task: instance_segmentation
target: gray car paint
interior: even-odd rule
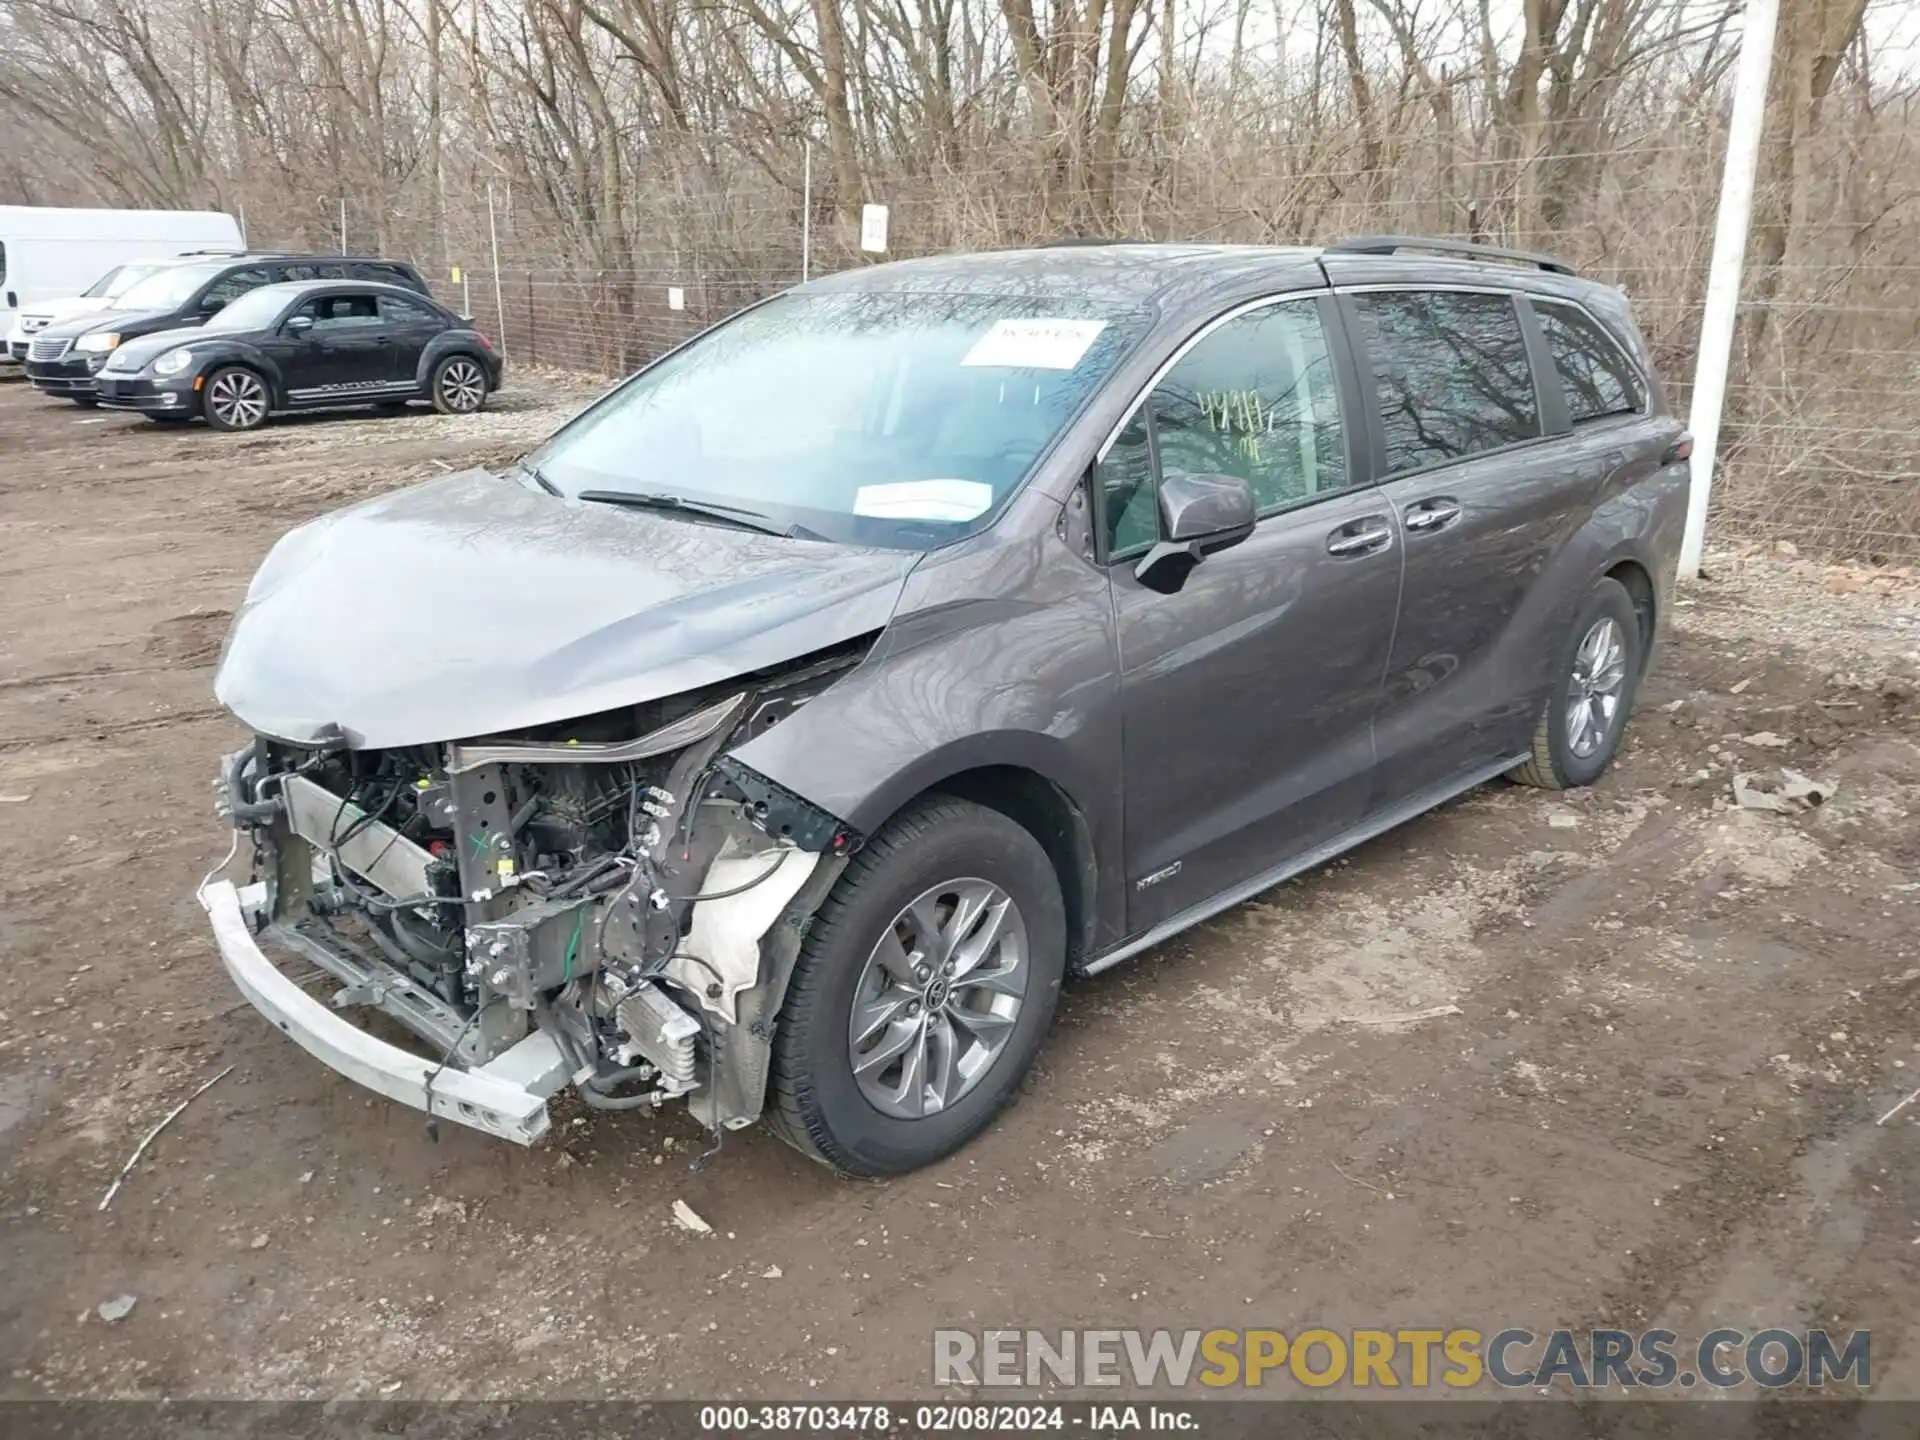
[[[557,497],[482,471],[468,471],[393,493],[322,518],[289,534],[271,551],[235,620],[214,690],[221,703],[258,732],[301,744],[343,734],[353,748],[415,745],[526,729],[682,692],[878,630],[885,625],[916,556],[775,537]]]
[[[1517,585],[1505,567],[1515,559],[1497,523],[1470,525],[1413,563],[1393,484],[1345,493],[1261,522],[1252,541],[1202,562],[1179,596],[1140,592],[1126,567],[1114,567],[1105,607],[1081,588],[1097,564],[1065,541],[1064,509],[1025,505],[967,544],[928,558],[904,593],[894,627],[928,631],[912,646],[877,648],[863,667],[791,719],[736,752],[743,761],[868,831],[917,793],[977,767],[1007,765],[1036,773],[1069,797],[1089,831],[1097,874],[1088,954],[1095,955],[1287,859],[1359,833],[1438,773],[1470,775],[1525,752],[1572,607],[1612,565],[1632,560],[1653,580],[1664,616],[1684,506],[1685,468],[1653,461],[1681,432],[1654,384],[1647,416],[1543,440],[1520,467],[1496,456],[1493,467],[1564,498],[1559,469],[1597,443],[1631,457],[1606,479],[1587,473],[1588,493],[1522,545],[1535,583]],[[1626,343],[1635,336],[1604,290],[1562,277],[1444,261],[1318,261],[1312,252],[1221,252],[1213,265],[1195,265],[1183,249],[1153,299],[1161,320],[1040,465],[1024,496],[1067,501],[1083,485],[1088,466],[1183,341],[1220,312],[1256,298],[1330,287],[1335,268],[1343,282],[1470,283],[1594,301]],[[1376,581],[1326,565],[1319,543],[1337,524],[1380,512],[1393,516],[1397,535]],[[1400,648],[1402,565],[1453,580],[1429,587]],[[1155,257],[1114,246],[1096,272],[1111,284]],[[935,616],[976,606],[1001,615],[1002,628],[943,627]],[[913,266],[976,284],[987,256]],[[1409,691],[1376,728],[1392,655]],[[1433,685],[1405,678],[1427,653],[1456,683]],[[1268,592],[1259,611],[1248,612],[1245,586],[1223,583],[1235,571]],[[1135,661],[1123,658],[1120,630],[1138,629]],[[1446,734],[1446,757],[1422,753],[1434,731]],[[1287,593],[1288,561],[1301,567],[1300,591]],[[1479,456],[1455,467],[1462,482],[1485,463]],[[1056,251],[1020,261],[1043,274]],[[1383,784],[1380,762],[1392,757],[1403,770]],[[1271,553],[1278,575],[1250,562]],[[1152,641],[1156,626],[1186,640]],[[1421,625],[1443,644],[1421,647]],[[1177,874],[1140,887],[1178,861]],[[1369,624],[1344,624],[1351,608]]]
[[[1299,854],[1325,852],[1457,765],[1474,775],[1525,747],[1573,605],[1608,567],[1630,560],[1651,576],[1664,615],[1684,499],[1683,468],[1658,462],[1680,430],[1654,386],[1648,415],[1538,442],[1526,456],[1475,457],[1448,475],[1349,491],[1263,521],[1245,544],[1204,560],[1174,597],[1141,590],[1126,566],[1104,567],[1090,531],[1087,469],[1185,338],[1235,303],[1370,281],[1486,284],[1589,302],[1645,360],[1622,305],[1585,281],[1461,262],[1357,260],[1298,250],[1118,246],[954,257],[845,271],[811,288],[1058,293],[1153,309],[1156,320],[986,530],[923,557],[807,543],[560,500],[481,474],[447,478],[322,520],[278,546],[237,621],[216,693],[254,728],[297,741],[339,726],[360,746],[407,744],[513,730],[684,690],[873,631],[883,632],[862,663],[787,719],[732,752],[743,763],[867,833],[926,788],[988,770],[1039,776],[1074,807],[1094,882],[1080,958],[1100,953]],[[1416,556],[1398,514],[1438,479],[1474,493],[1475,521],[1441,533]],[[1381,556],[1339,566],[1323,550],[1328,529],[1373,514],[1390,517],[1395,543]],[[1349,431],[1361,480],[1378,472],[1370,432]],[[1365,409],[1358,371],[1342,374],[1347,411]],[[1140,888],[1175,863],[1177,876]]]

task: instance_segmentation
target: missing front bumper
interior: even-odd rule
[[[256,1009],[315,1058],[358,1084],[415,1109],[523,1145],[531,1145],[549,1130],[548,1100],[570,1081],[565,1057],[552,1035],[538,1029],[484,1066],[469,1070],[440,1065],[377,1038],[346,1020],[285,976],[257,943],[249,927],[238,889],[228,880],[212,880],[202,886],[197,896],[208,914],[221,957],[236,986]]]

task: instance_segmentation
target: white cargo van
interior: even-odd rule
[[[22,310],[35,302],[78,296],[99,284],[116,266],[199,250],[222,252],[242,250],[244,241],[235,218],[219,212],[0,206],[0,334],[13,330]],[[1,346],[0,358],[11,358]]]

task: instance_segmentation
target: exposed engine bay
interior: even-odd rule
[[[844,824],[725,754],[778,722],[861,659],[864,640],[703,690],[520,734],[384,749],[288,744],[263,736],[226,759],[219,790],[242,847],[252,844],[253,882],[236,892],[246,924],[270,948],[309,961],[342,983],[331,1007],[382,1011],[411,1033],[425,1070],[426,1108],[526,1142],[546,1124],[512,1129],[437,1103],[432,1089],[447,1071],[502,1075],[544,1097],[571,1083],[588,1105],[608,1111],[651,1108],[682,1096],[715,1134],[756,1120],[763,1102],[775,1017],[806,921],[862,838]]]

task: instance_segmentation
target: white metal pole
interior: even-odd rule
[[[811,146],[810,141],[803,141],[803,215],[802,252],[802,280],[805,284],[810,278],[811,183]]]
[[[490,243],[496,304],[498,342],[501,355],[507,354],[507,347],[504,322],[504,309],[494,201],[494,187],[490,181],[487,186]]]
[[[1753,199],[1757,161],[1765,120],[1765,109],[1780,0],[1747,0],[1725,163],[1694,380],[1689,427],[1693,436],[1688,507],[1679,563],[1679,576],[1691,580],[1699,575],[1704,550],[1707,513],[1721,425]]]
[[[342,197],[339,204],[340,253],[345,256],[347,249],[346,199]]]

